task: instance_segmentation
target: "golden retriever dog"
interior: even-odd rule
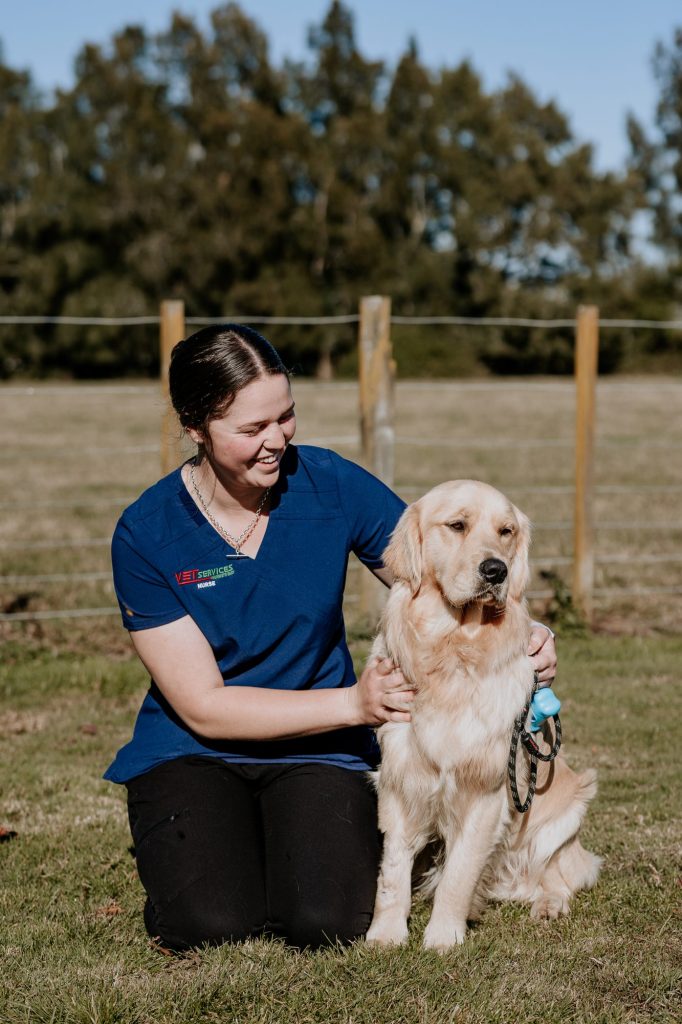
[[[533,693],[534,673],[527,651],[531,622],[523,599],[528,580],[529,520],[503,494],[481,482],[462,480],[441,484],[405,510],[384,557],[394,579],[371,658],[391,657],[416,692],[409,723],[387,723],[377,730],[383,758],[378,775],[379,823],[385,840],[374,914],[366,941],[382,946],[406,942],[411,896],[411,874],[415,856],[429,844],[439,840],[441,855],[427,885],[434,898],[432,914],[424,934],[424,947],[445,950],[464,940],[468,920],[478,917],[487,899],[528,901],[534,918],[551,918],[567,913],[571,895],[596,883],[601,859],[583,849],[577,835],[589,801],[596,792],[595,772],[574,773],[561,757],[539,765],[536,798],[526,815],[515,811],[508,788],[507,765],[514,723]],[[524,751],[517,759],[521,791],[528,781],[528,758]]]

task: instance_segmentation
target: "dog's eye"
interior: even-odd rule
[[[456,520],[447,524],[449,528],[456,532],[464,532],[466,525],[463,520]]]
[[[499,532],[501,536],[511,536],[514,532],[512,527],[507,526],[502,528],[501,528]]]

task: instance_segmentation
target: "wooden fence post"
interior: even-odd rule
[[[392,357],[390,330],[391,300],[385,296],[366,296],[360,301],[359,354],[360,425],[363,456],[369,469],[387,485],[392,486],[394,473],[394,432],[393,419],[395,363]]]
[[[359,388],[362,455],[366,465],[376,476],[389,486],[393,486],[395,436],[393,419],[395,374],[396,366],[392,356],[390,329],[391,299],[385,296],[366,296],[360,300],[359,345]],[[362,613],[372,619],[377,618],[383,607],[386,591],[382,584],[367,571],[361,573],[359,601]]]
[[[185,319],[184,302],[180,300],[166,300],[161,303],[160,312],[160,374],[161,392],[164,404],[161,428],[161,468],[163,476],[172,471],[181,462],[180,441],[180,429],[176,415],[170,403],[168,379],[171,352],[176,343],[185,337]]]
[[[575,605],[589,622],[593,611],[594,562],[594,446],[596,391],[596,382],[598,369],[599,325],[599,311],[597,306],[580,306],[577,311],[576,328],[575,376],[576,382],[576,452],[574,530],[573,599]]]

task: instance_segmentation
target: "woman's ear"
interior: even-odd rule
[[[529,556],[529,551],[531,535],[531,526],[529,518],[517,508],[513,506],[519,529],[516,548],[513,558],[509,579],[508,597],[516,601],[521,601],[530,581]]]
[[[393,533],[389,544],[384,554],[384,563],[393,575],[394,579],[404,581],[409,584],[413,594],[417,593],[421,585],[422,573],[422,538],[420,524],[419,510],[415,502],[404,511]]]

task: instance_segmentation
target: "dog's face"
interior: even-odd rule
[[[508,600],[520,600],[528,583],[528,551],[530,536],[530,521],[500,492],[479,481],[461,480],[442,483],[406,509],[397,526],[385,555],[385,562],[395,578],[407,582],[415,594],[426,581],[438,587],[450,604],[459,608],[473,601],[503,607]]]

